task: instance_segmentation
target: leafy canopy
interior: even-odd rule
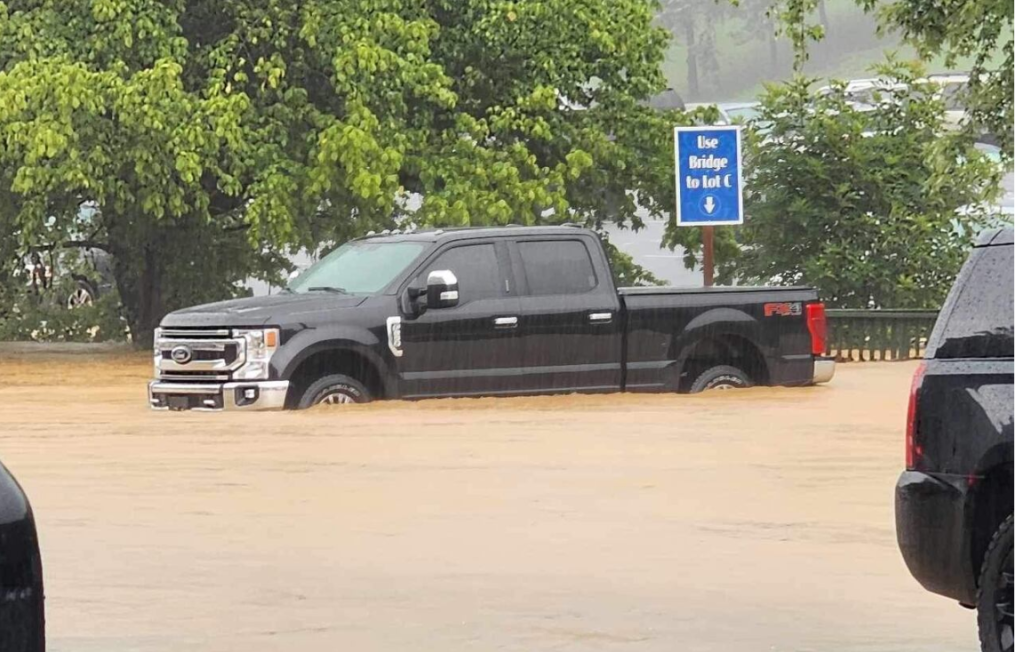
[[[879,30],[897,32],[926,60],[941,59],[949,69],[955,69],[964,58],[969,62],[970,72],[969,90],[965,97],[969,119],[964,126],[980,135],[992,134],[1009,158],[1013,156],[1014,97],[1013,92],[1014,70],[1013,0],[856,0],[861,7],[876,14],[879,20]],[[794,48],[794,69],[799,72],[808,59],[810,43],[827,37],[825,25],[813,23],[810,17],[814,10],[820,8],[826,0],[778,0],[776,9],[782,31],[792,41]]]
[[[166,310],[194,302],[202,293],[221,294],[245,274],[272,273],[267,253],[288,245],[314,248],[374,230],[405,225],[471,225],[581,221],[592,225],[633,220],[639,205],[660,213],[670,206],[670,127],[679,117],[655,112],[639,102],[664,88],[660,67],[668,33],[652,26],[654,0],[419,0],[11,0],[0,5],[0,223],[9,226],[0,235],[25,247],[41,243],[71,244],[85,239],[115,255],[119,289],[136,335],[153,326]],[[82,206],[98,209],[90,220],[81,220]]]
[[[949,67],[956,67],[958,59],[965,58],[971,63],[970,91],[966,98],[974,122],[980,129],[989,131],[995,135],[1001,147],[1012,157],[1013,151],[1014,104],[1014,49],[1013,24],[1014,4],[1012,0],[961,0],[937,2],[933,0],[898,0],[883,3],[878,0],[858,0],[865,8],[878,10],[884,28],[898,31],[926,58],[942,58]]]

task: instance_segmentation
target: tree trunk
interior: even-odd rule
[[[153,245],[144,246],[141,257],[133,261],[128,248],[116,247],[114,270],[115,281],[134,344],[141,348],[151,347],[153,340],[153,330],[157,327],[165,312],[161,286],[163,271]]]
[[[684,22],[684,30],[687,49],[687,69],[688,97],[683,100],[690,103],[697,99],[700,93],[698,71],[697,47],[694,35],[693,23],[689,19]]]

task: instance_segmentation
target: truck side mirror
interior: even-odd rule
[[[451,270],[436,270],[429,273],[427,279],[426,295],[427,299],[426,304],[428,309],[450,308],[459,304],[458,279]]]

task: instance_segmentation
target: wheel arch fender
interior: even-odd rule
[[[331,351],[346,352],[354,354],[366,361],[375,371],[381,383],[386,397],[394,396],[394,375],[386,362],[377,350],[381,344],[379,339],[368,330],[352,327],[342,327],[329,329],[312,329],[301,332],[290,338],[274,356],[271,362],[278,378],[290,380],[303,363],[318,354]]]
[[[771,372],[768,364],[759,321],[750,314],[734,308],[716,308],[703,313],[687,324],[677,337],[676,347],[678,351],[676,358],[678,362],[678,367],[681,372],[699,347],[704,341],[727,338],[734,338],[746,341],[757,351],[760,356],[770,380]]]
[[[1014,512],[1014,477],[1013,446],[1011,442],[1004,442],[989,449],[979,462],[972,477],[976,478],[969,493],[968,504],[968,514],[970,526],[970,554],[972,566],[976,576],[980,571],[990,538],[1006,517]]]
[[[1014,447],[1012,441],[1006,441],[995,445],[988,449],[980,459],[976,467],[975,475],[982,476],[987,475],[994,470],[1009,468],[1012,472],[1014,461]]]

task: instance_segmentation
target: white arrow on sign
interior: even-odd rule
[[[705,200],[704,207],[706,212],[709,214],[713,213],[715,206],[714,200],[711,196],[707,196]]]

